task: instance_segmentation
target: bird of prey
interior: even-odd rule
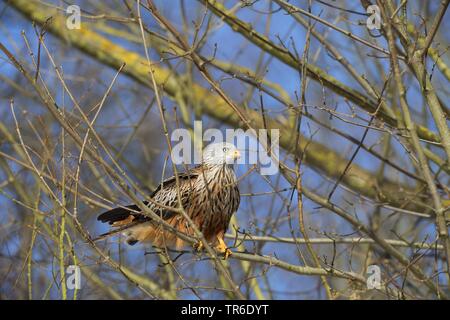
[[[184,173],[179,173],[178,176],[180,197],[182,206],[189,217],[203,234],[206,240],[227,258],[231,253],[224,241],[224,236],[232,216],[238,209],[240,202],[240,195],[233,166],[235,160],[240,157],[240,153],[233,144],[225,143],[212,143],[203,150],[201,164]],[[185,245],[184,241],[169,229],[162,226],[147,215],[142,214],[140,208],[135,204],[124,207],[119,207],[103,213],[98,216],[97,220],[111,225],[117,229],[99,236],[96,240],[102,239],[108,236],[122,231],[129,245],[133,245],[139,242],[149,241],[155,246],[164,246],[180,248]],[[178,201],[176,177],[174,176],[162,182],[150,196],[153,201],[142,201],[150,209],[178,231],[193,236],[193,230],[180,212],[169,210],[177,207]],[[196,246],[199,251],[203,246],[201,241]]]

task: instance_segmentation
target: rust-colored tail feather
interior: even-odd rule
[[[107,223],[116,229],[110,231],[100,235],[92,241],[98,241],[123,231],[128,230],[127,235],[127,243],[133,245],[140,241],[150,241],[154,243],[159,243],[162,233],[161,228],[153,226],[152,224],[143,224],[150,221],[153,219],[139,213],[140,209],[137,205],[127,205],[129,206],[115,208],[101,214],[96,218],[103,223]],[[161,210],[156,214],[160,214],[161,218],[170,223],[175,223],[177,219],[174,219],[176,213],[166,210]],[[172,242],[174,241],[173,236],[169,233],[166,237]],[[148,201],[143,201],[143,205],[148,205]]]

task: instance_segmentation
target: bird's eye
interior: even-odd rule
[[[227,152],[228,150],[227,146],[226,148],[225,146],[223,149],[223,152]]]

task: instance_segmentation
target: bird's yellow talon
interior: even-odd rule
[[[202,250],[204,246],[202,242],[202,241],[199,240],[199,241],[194,244],[193,247],[197,252],[203,251]]]
[[[232,251],[229,249],[227,247],[224,253],[224,258],[225,260],[229,258],[228,257],[232,254]]]
[[[218,242],[218,244],[215,248],[220,252],[224,254],[224,259],[226,260],[232,253],[232,252],[227,246],[222,238],[218,237],[219,244]]]

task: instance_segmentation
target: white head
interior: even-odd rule
[[[214,165],[233,164],[236,159],[240,158],[240,153],[236,147],[230,143],[223,142],[219,143],[213,143],[208,145],[203,151],[203,164]]]

